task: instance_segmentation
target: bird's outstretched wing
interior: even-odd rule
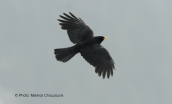
[[[101,73],[104,79],[106,75],[107,72],[107,76],[109,79],[111,73],[111,76],[113,76],[113,69],[115,69],[114,64],[115,64],[108,51],[102,46],[98,44],[96,44],[94,45],[88,46],[80,50],[80,52],[84,59],[89,63],[95,67],[95,72],[99,74],[97,75],[101,76]]]
[[[90,28],[90,27],[85,24],[83,20],[79,18],[79,19],[75,17],[72,13],[69,12],[70,15],[68,15],[64,13],[62,13],[66,16],[61,16],[61,15],[59,16],[65,20],[56,19],[62,23],[58,23],[60,24],[62,29],[67,30],[68,35],[72,43],[73,42],[75,44],[82,41],[89,39],[93,37],[93,32]]]

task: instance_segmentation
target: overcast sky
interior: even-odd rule
[[[34,0],[1,0],[0,3],[0,83],[0,104],[82,104],[172,104],[172,22],[172,0],[88,0]],[[113,77],[104,79],[96,74],[94,67],[88,63],[78,54],[66,63],[56,61],[54,53],[54,48],[64,48],[74,45],[69,39],[66,31],[62,30],[61,29],[57,20],[62,13],[72,12],[77,17],[81,17],[84,21],[93,31],[95,36],[105,36],[109,38],[101,43],[110,53],[116,64],[116,70]],[[63,94],[63,97],[15,97],[15,94]]]

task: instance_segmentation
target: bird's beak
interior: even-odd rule
[[[106,37],[104,37],[104,39],[109,39]]]

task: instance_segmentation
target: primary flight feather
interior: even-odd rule
[[[104,79],[107,73],[107,78],[109,78],[111,74],[112,77],[113,75],[113,69],[115,69],[114,64],[115,64],[109,53],[104,47],[100,45],[103,40],[106,39],[107,39],[107,37],[99,36],[94,37],[93,32],[89,26],[87,26],[81,18],[78,18],[71,13],[69,12],[70,15],[64,13],[63,12],[64,16],[59,16],[64,20],[59,19],[57,20],[61,22],[59,23],[62,29],[67,30],[67,33],[71,42],[75,44],[74,46],[66,48],[54,49],[54,53],[57,60],[59,61],[66,62],[72,58],[72,57],[78,53],[80,53],[86,61],[95,67],[95,72],[100,76],[102,75]]]

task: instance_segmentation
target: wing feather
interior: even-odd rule
[[[93,32],[90,28],[90,27],[86,25],[82,19],[80,17],[79,19],[71,13],[69,12],[70,15],[69,15],[65,13],[64,14],[63,12],[64,16],[60,15],[61,18],[65,20],[57,19],[60,23],[58,24],[62,26],[60,27],[65,30],[67,30],[67,35],[68,33],[69,38],[74,44],[84,41],[93,37]]]
[[[113,69],[115,69],[114,64],[114,62],[109,53],[104,47],[98,44],[94,44],[94,45],[89,46],[82,49],[80,51],[81,54],[86,61],[95,67],[95,73],[98,73],[99,76],[101,76],[101,74],[104,79],[107,74],[107,78],[109,78],[111,74],[112,77],[113,75]]]

